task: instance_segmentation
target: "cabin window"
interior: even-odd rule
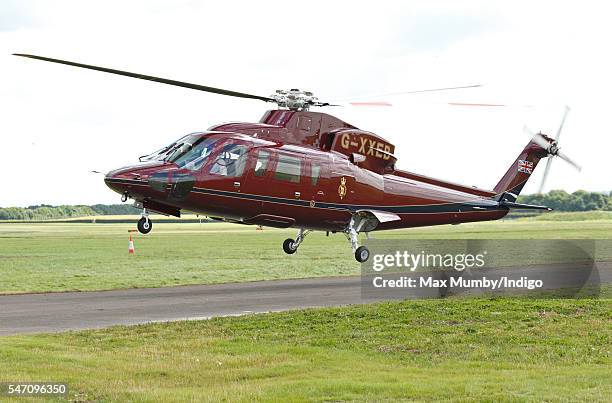
[[[229,177],[237,177],[243,174],[247,158],[247,146],[238,144],[227,144],[222,148],[210,170],[211,174],[219,175]]]
[[[279,154],[278,158],[278,162],[276,167],[275,178],[281,180],[296,183],[300,183],[300,178],[301,162],[300,158],[281,154]]]
[[[269,162],[270,157],[270,153],[268,151],[260,150],[258,153],[258,157],[256,163],[254,173],[254,175],[259,177],[264,176]]]
[[[311,181],[312,185],[317,185],[320,174],[321,167],[318,163],[314,163],[314,161],[311,165]]]

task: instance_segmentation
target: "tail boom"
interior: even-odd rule
[[[499,195],[505,193],[509,196],[513,196],[515,200],[508,200],[514,202],[535,169],[540,160],[548,156],[548,151],[533,141],[530,141],[494,188],[494,192]],[[552,142],[552,138],[544,137],[548,140]]]

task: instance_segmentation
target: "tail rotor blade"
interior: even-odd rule
[[[565,106],[564,113],[554,141],[551,141],[545,137],[540,133],[533,133],[526,125],[523,127],[523,131],[532,137],[532,141],[547,151],[549,156],[539,188],[538,193],[542,193],[548,176],[549,174],[553,158],[552,157],[557,156],[572,165],[576,170],[581,171],[582,167],[581,166],[559,150],[558,143],[559,138],[568,114],[570,110],[569,106]]]
[[[550,169],[553,160],[552,158],[548,158],[545,168],[545,169],[540,185],[538,192],[540,194],[541,194],[545,185]]]
[[[555,140],[558,141],[567,116],[570,110],[569,106],[566,105],[565,108],[563,116],[559,127],[556,135]]]
[[[577,171],[581,171],[583,167],[571,159],[565,154],[560,151],[558,151],[556,155],[567,162],[574,167]]]
[[[545,149],[545,150],[549,150],[551,143],[539,133],[534,133],[526,126],[523,127],[524,132],[531,136],[533,141],[541,147]]]

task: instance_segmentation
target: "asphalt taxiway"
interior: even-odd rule
[[[214,317],[315,307],[333,306],[362,303],[360,277],[345,277],[268,281],[211,285],[203,285],[88,292],[70,292],[10,295],[0,296],[0,335],[45,332],[55,332],[67,330],[105,327],[113,325],[125,325],[152,322],[210,318]]]
[[[27,333],[54,332],[79,329],[99,328],[117,325],[128,325],[152,322],[203,319],[221,316],[241,315],[315,307],[339,306],[365,303],[398,298],[397,294],[386,292],[362,292],[362,276],[333,277],[205,285],[200,285],[85,292],[67,292],[9,295],[0,295],[0,336]],[[547,289],[559,289],[579,285],[596,285],[612,283],[612,262],[604,262],[592,267],[585,271],[562,266],[553,267],[507,268],[495,269],[487,274],[499,277],[512,275],[516,278],[524,274],[534,278],[546,279]],[[434,290],[423,297],[439,297],[438,290]],[[421,297],[415,294],[411,297]]]

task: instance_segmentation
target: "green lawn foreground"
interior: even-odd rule
[[[609,401],[612,393],[612,300],[589,300],[483,298],[410,301],[221,318],[210,320],[143,325],[46,335],[0,337],[0,380],[52,380],[69,382],[71,399],[75,395],[84,400],[125,401],[383,401],[407,400],[428,401]]]
[[[152,234],[146,235],[135,234],[136,255],[127,255],[128,229],[135,228],[134,224],[22,223],[0,223],[0,293],[42,292],[46,291],[91,290],[217,283],[358,274],[361,268],[354,260],[348,243],[342,234],[326,236],[322,233],[311,233],[295,255],[288,256],[280,249],[284,238],[295,236],[295,230],[280,230],[268,228],[258,232],[253,226],[209,223],[201,224],[155,222]],[[612,220],[597,219],[578,221],[572,215],[572,221],[526,219],[422,228],[374,233],[375,238],[413,238],[612,238]]]

